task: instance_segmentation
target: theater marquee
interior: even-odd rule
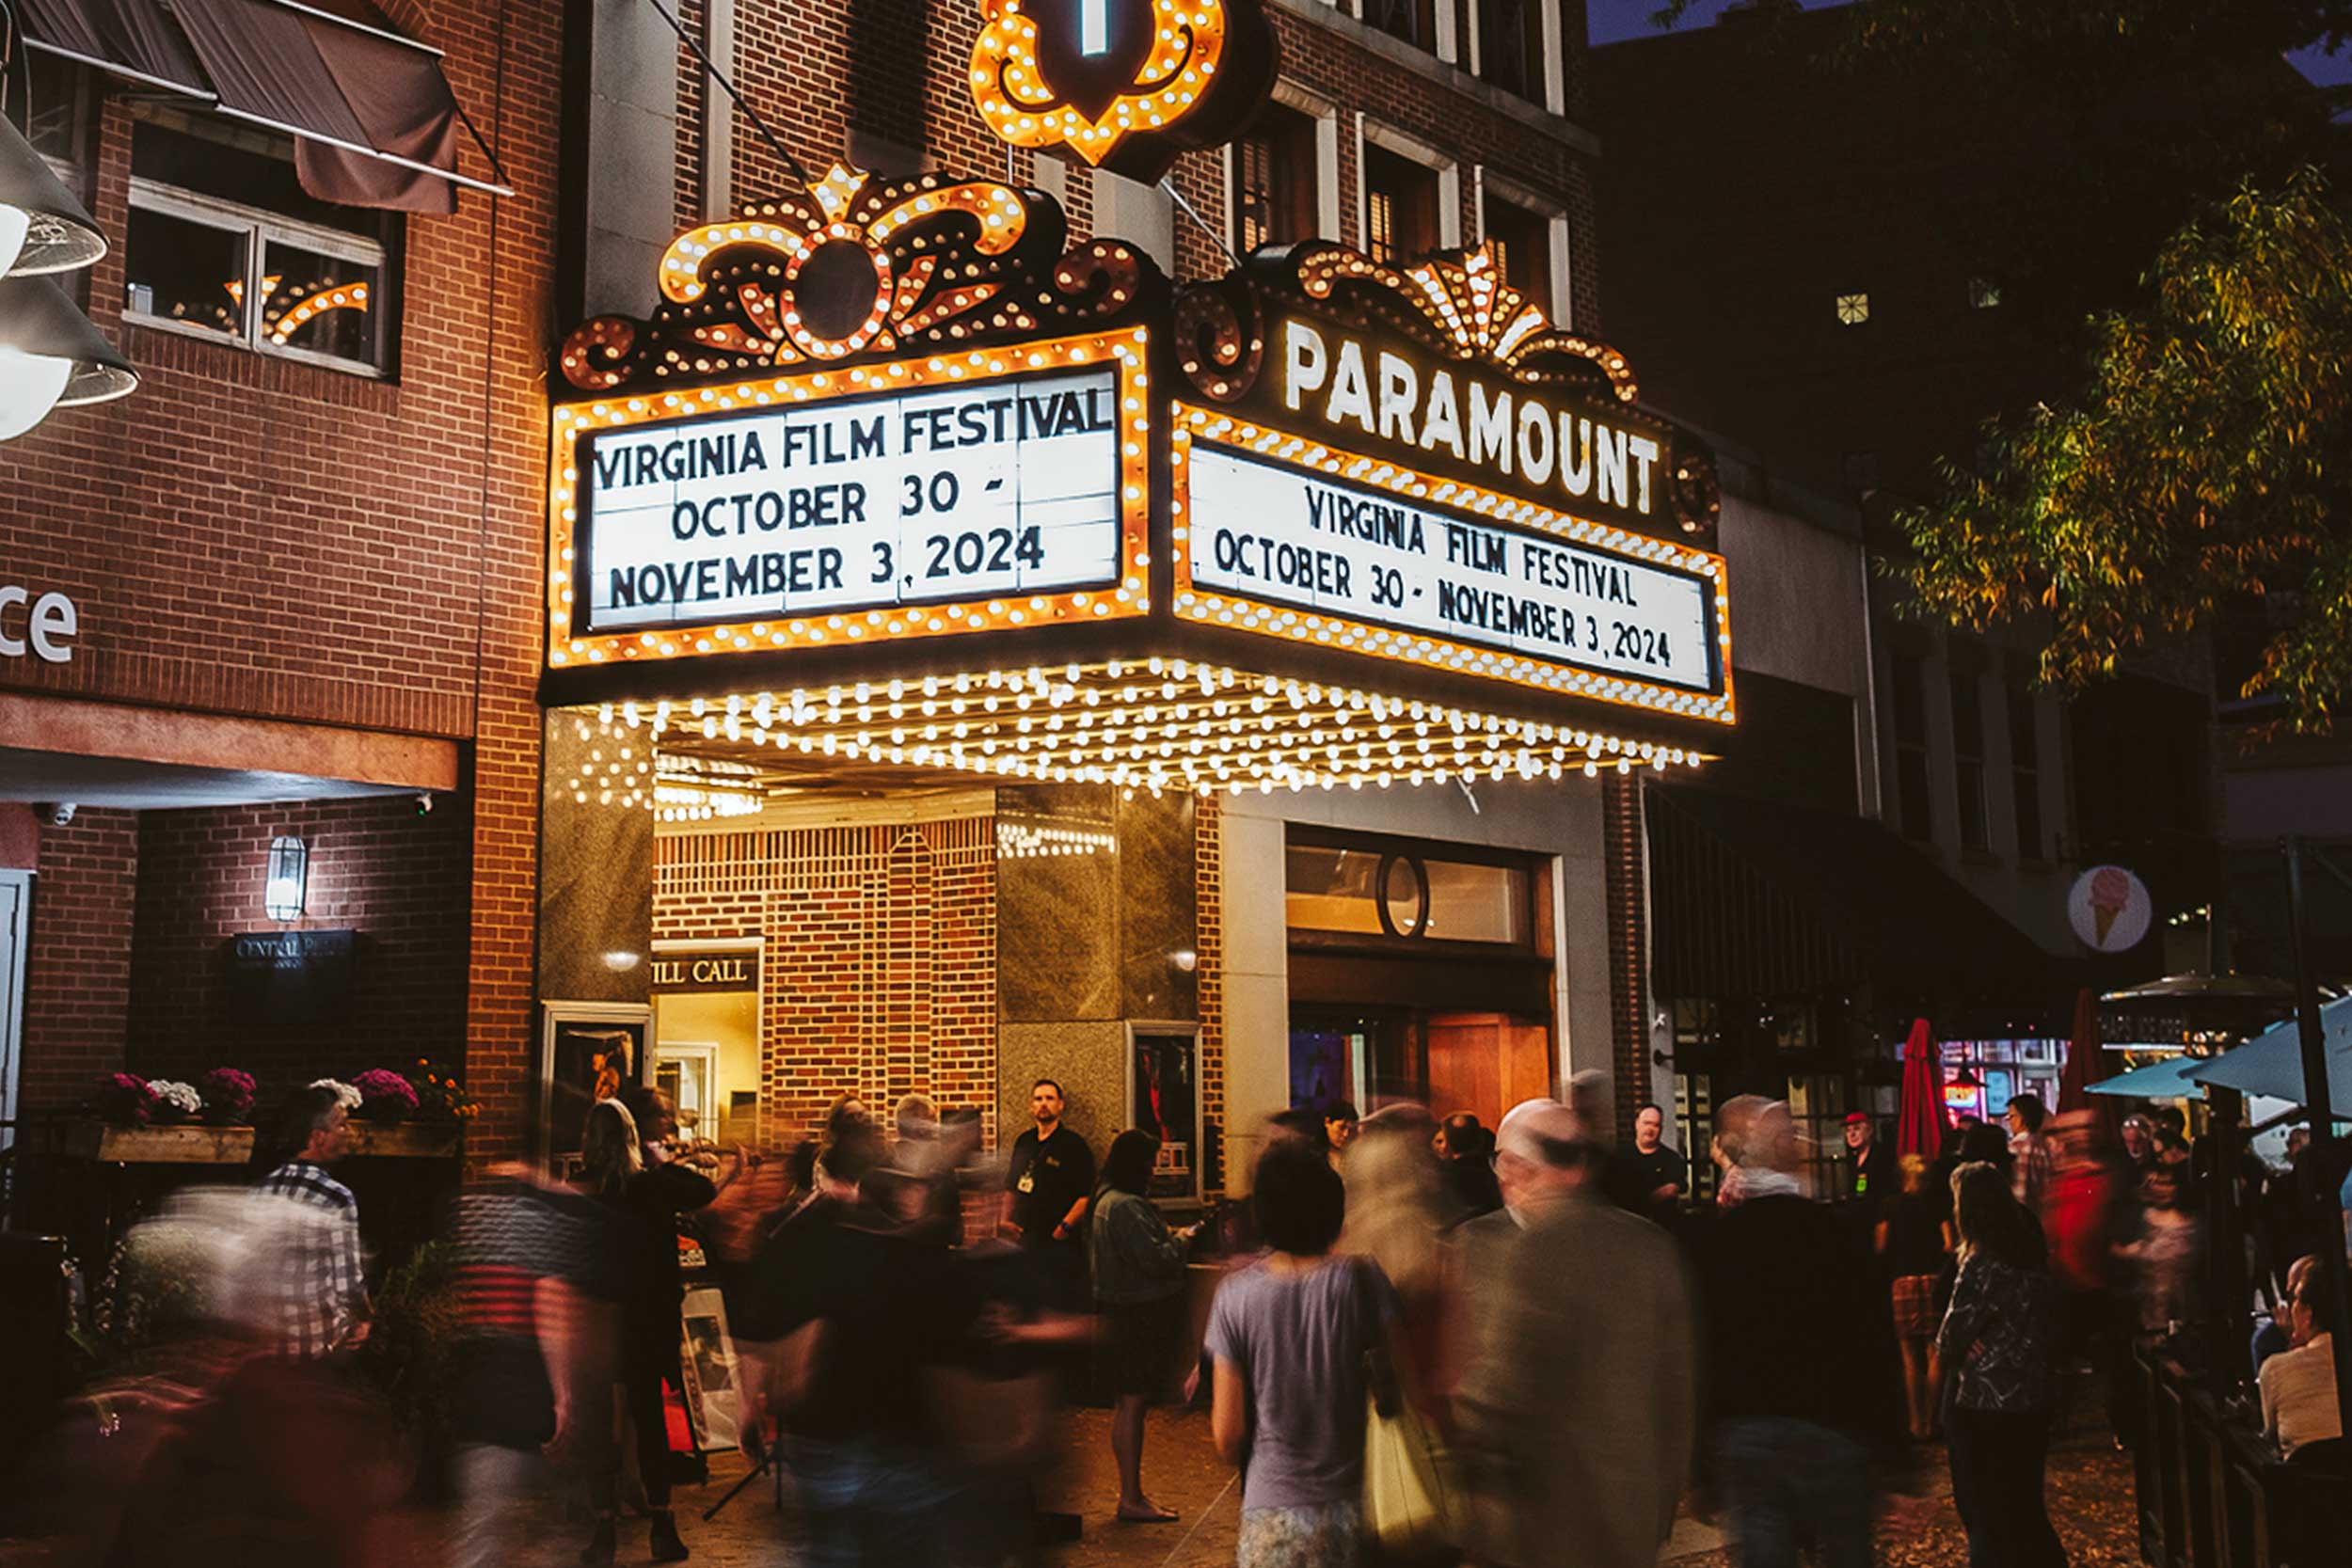
[[[887,181],[837,169],[803,193],[680,237],[662,265],[663,308],[648,324],[602,317],[571,335],[562,363],[574,386],[609,394],[556,410],[550,583],[550,666],[832,645],[1141,615],[1148,608],[1150,330],[1129,323],[1150,283],[1122,246],[1103,244],[1063,255],[1059,211],[993,181]]]
[[[1686,434],[1635,407],[1630,367],[1608,347],[1554,328],[1477,252],[1391,268],[1332,245],[1263,255],[1224,283],[1198,286],[1180,299],[1177,334],[1190,394],[1174,411],[1174,610],[1181,618],[1672,714],[1731,721],[1728,612],[1722,559],[1691,542],[1715,516],[1712,460]]]
[[[1223,277],[1174,292],[1148,260],[1116,239],[1070,246],[1060,208],[1045,194],[938,173],[902,182],[837,168],[800,192],[680,235],[662,261],[654,316],[591,320],[566,339],[556,369],[579,395],[554,410],[545,702],[596,706],[615,736],[644,728],[655,751],[589,752],[571,792],[697,820],[755,803],[773,781],[850,774],[878,788],[942,775],[1106,783],[1129,789],[1358,788],[1689,766],[1716,752],[1733,716],[1724,562],[1711,549],[1718,499],[1710,453],[1688,433],[1641,407],[1624,357],[1548,320],[1480,250],[1391,265],[1320,241],[1259,252]]]

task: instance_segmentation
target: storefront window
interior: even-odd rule
[[[2040,1098],[2046,1111],[2056,1109],[2064,1042],[2056,1038],[2025,1038],[1946,1041],[1941,1045],[1947,1109],[1954,1115],[1968,1115],[1989,1123],[1998,1122],[2017,1094],[2031,1093]]]
[[[1293,843],[1286,851],[1286,916],[1291,930],[1471,942],[1523,947],[1531,943],[1529,872],[1524,866],[1468,863],[1432,858],[1406,847],[1355,847]]]

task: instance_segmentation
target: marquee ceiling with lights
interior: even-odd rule
[[[749,813],[777,790],[906,788],[991,778],[1096,782],[1136,790],[1353,789],[1677,767],[1709,755],[1733,720],[1727,581],[1713,544],[1717,485],[1705,445],[1637,405],[1632,369],[1609,346],[1555,327],[1477,250],[1391,266],[1320,242],[1256,255],[1227,277],[1173,294],[1147,259],[1114,240],[1065,250],[1063,215],[1041,193],[941,175],[898,182],[836,169],[803,192],[681,236],[660,265],[661,305],[648,322],[599,317],[571,334],[557,367],[579,394],[553,413],[545,701],[595,733],[575,793],[695,820]]]

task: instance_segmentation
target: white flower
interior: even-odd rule
[[[158,1101],[173,1108],[184,1115],[195,1115],[201,1109],[202,1101],[199,1091],[188,1083],[162,1080],[151,1080],[149,1085]]]
[[[330,1078],[323,1078],[312,1083],[310,1087],[315,1089],[323,1088],[331,1090],[346,1112],[357,1112],[363,1102],[363,1098],[358,1090],[351,1085]]]

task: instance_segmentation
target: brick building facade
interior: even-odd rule
[[[70,661],[0,659],[0,719],[18,827],[34,801],[81,805],[69,824],[36,821],[20,869],[34,871],[14,1116],[72,1107],[106,1069],[190,1077],[215,1064],[251,1068],[270,1089],[425,1053],[464,1064],[485,1106],[477,1154],[519,1152],[532,1068],[531,953],[540,721],[532,699],[544,516],[544,352],[550,331],[562,22],[559,6],[394,0],[349,12],[439,48],[449,87],[480,130],[514,196],[462,193],[455,214],[392,220],[377,293],[388,319],[378,366],[278,352],[292,339],[166,325],[151,280],[203,256],[179,224],[187,211],[133,142],[162,132],[278,171],[291,149],[37,51],[37,140],[74,182],[114,247],[87,278],[89,314],[139,369],[134,398],[60,414],[0,451],[0,556],[8,579],[72,598],[80,624]],[[259,882],[272,836],[309,838],[311,896],[300,927],[358,932],[356,1027],[246,1030],[219,1007],[220,948],[229,932],[288,928],[264,917]],[[256,198],[252,211],[217,219],[290,245],[270,224],[294,209]],[[485,182],[500,177],[469,144],[460,169]],[[349,218],[311,202],[299,214],[320,228]]]

